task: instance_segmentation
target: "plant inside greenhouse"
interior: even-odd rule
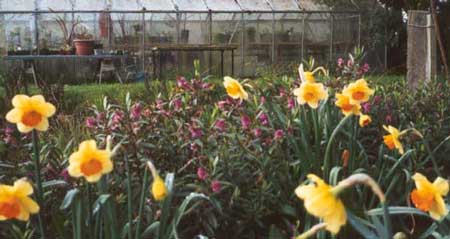
[[[449,196],[450,160],[450,0],[143,0],[0,0],[0,239],[175,239],[179,238],[212,239],[246,238],[250,239],[363,238],[368,239],[447,238],[450,234]]]

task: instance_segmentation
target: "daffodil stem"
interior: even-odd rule
[[[88,228],[89,236],[91,236],[93,235],[92,226],[93,219],[92,214],[92,207],[91,188],[90,183],[86,183],[87,190],[87,194],[88,212]]]
[[[320,143],[319,132],[318,115],[317,109],[311,109],[311,114],[313,122],[314,127],[315,139],[315,153],[316,157],[314,158],[319,158],[320,156]]]
[[[140,229],[142,220],[142,216],[144,207],[146,192],[148,191],[147,187],[148,181],[148,170],[144,170],[144,173],[142,185],[141,194],[139,206],[138,217],[137,221],[135,237],[136,239],[140,239]]]
[[[333,143],[336,136],[345,124],[351,117],[351,115],[349,115],[342,119],[333,131],[328,141],[328,143],[326,149],[324,158],[323,173],[323,177],[324,179],[328,179],[328,175],[330,168],[331,161],[330,154]]]
[[[125,153],[124,157],[125,165],[127,180],[127,198],[128,224],[128,238],[131,239],[132,239],[132,226],[133,222],[132,215],[132,197],[131,180],[131,176],[129,163],[129,159],[127,154]]]
[[[33,156],[33,157],[35,165],[35,177],[37,188],[37,200],[40,207],[40,210],[37,216],[38,216],[39,232],[40,230],[41,238],[43,239],[45,238],[45,234],[41,215],[44,210],[43,191],[41,179],[41,170],[40,161],[39,142],[37,132],[36,130],[33,130],[32,133]]]
[[[312,227],[307,231],[296,237],[295,239],[305,239],[310,237],[318,233],[318,232],[326,227],[326,223],[321,223],[317,224]]]

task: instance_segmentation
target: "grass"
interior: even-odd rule
[[[96,84],[70,85],[66,85],[64,88],[64,95],[63,100],[61,103],[62,109],[67,113],[73,113],[85,108],[87,106],[95,105],[99,107],[103,104],[103,100],[105,96],[113,102],[124,103],[126,94],[129,92],[133,100],[151,101],[158,95],[158,85],[154,84],[151,91],[146,90],[144,83],[137,83],[125,84],[113,83],[111,84],[104,84],[100,85]],[[405,76],[397,75],[375,75],[367,77],[371,81],[383,84],[388,84],[397,81],[402,81]],[[34,87],[31,90],[31,94],[37,94],[41,91]],[[5,97],[4,89],[0,89],[0,97],[3,98]]]

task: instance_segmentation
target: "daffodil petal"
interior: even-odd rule
[[[39,212],[40,207],[39,206],[37,203],[28,197],[23,197],[19,199],[24,209],[33,214]]]
[[[27,105],[30,99],[30,97],[26,95],[15,95],[12,100],[12,103],[13,107],[20,108]]]
[[[21,121],[23,115],[23,111],[20,110],[16,108],[14,108],[7,113],[5,117],[8,122],[13,123],[17,123]]]
[[[32,194],[33,192],[33,188],[31,184],[25,180],[24,179],[20,179],[20,180],[15,181],[13,188],[14,188],[14,193],[17,195],[24,197]]]
[[[437,189],[435,190],[442,196],[444,196],[448,194],[449,190],[449,184],[448,180],[446,180],[440,177],[439,177],[433,182],[433,186]]]
[[[49,123],[47,118],[45,116],[35,127],[36,130],[43,131],[47,131],[49,127]]]
[[[17,127],[19,131],[19,132],[24,133],[28,133],[32,131],[34,129],[31,127],[27,126],[24,124],[20,122],[17,123]]]

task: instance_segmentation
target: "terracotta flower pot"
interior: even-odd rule
[[[75,46],[76,51],[76,55],[91,55],[94,53],[94,49],[95,41],[93,40],[80,39],[76,39],[73,41]]]

